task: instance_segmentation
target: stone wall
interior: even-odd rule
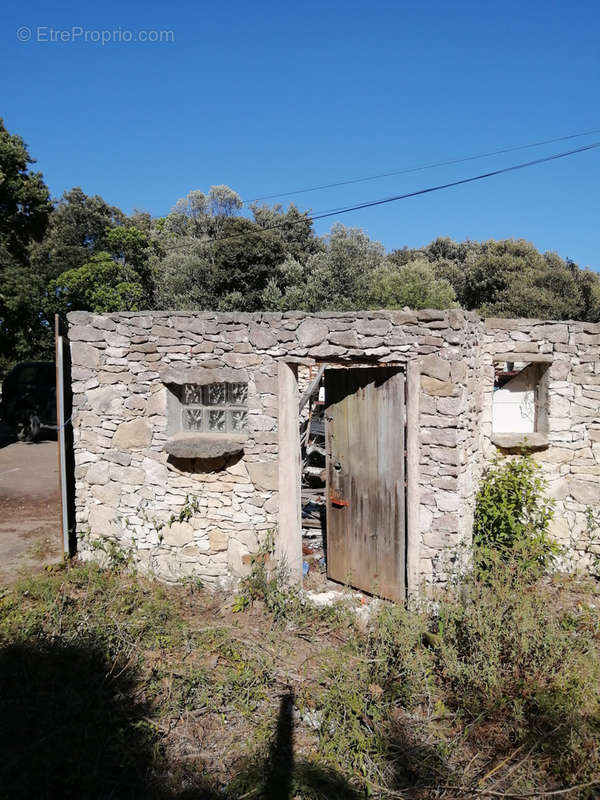
[[[487,461],[496,449],[493,443],[492,420],[492,387],[494,359],[504,359],[507,353],[518,355],[525,363],[545,357],[548,368],[546,391],[547,431],[547,445],[534,451],[535,460],[542,465],[545,476],[549,483],[549,493],[556,501],[556,510],[552,526],[552,534],[567,550],[566,567],[586,569],[591,566],[596,554],[600,553],[600,540],[590,524],[589,511],[598,517],[600,509],[600,324],[577,322],[546,322],[539,320],[486,319],[482,346],[483,384],[486,388],[480,425],[482,455]]]
[[[90,557],[112,539],[129,548],[140,567],[168,581],[194,575],[211,587],[226,587],[246,571],[260,540],[278,525],[278,372],[280,360],[305,366],[322,363],[338,366],[417,364],[420,373],[418,487],[419,523],[408,539],[418,562],[419,581],[443,582],[459,544],[470,541],[474,499],[483,462],[491,450],[491,408],[494,355],[510,344],[512,350],[534,343],[536,351],[553,353],[559,361],[552,365],[551,402],[552,445],[541,458],[552,480],[552,489],[563,505],[579,554],[585,550],[581,516],[600,479],[597,460],[600,443],[596,382],[600,384],[597,335],[578,323],[555,325],[524,321],[488,321],[486,327],[477,316],[455,310],[419,311],[305,314],[299,312],[242,314],[141,312],[98,315],[76,312],[69,314],[73,390],[77,531],[80,552]],[[248,385],[248,427],[241,451],[210,459],[178,457],[166,398],[174,381],[209,370],[243,373]]]

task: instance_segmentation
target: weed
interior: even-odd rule
[[[167,523],[168,527],[169,526],[176,522],[187,522],[200,510],[199,497],[191,495],[186,495],[184,503],[178,514],[171,515]]]
[[[554,608],[547,590],[522,578],[521,567],[509,561],[495,568],[484,582],[473,579],[462,587],[462,597],[447,597],[439,606],[438,617],[443,630],[436,653],[436,670],[447,702],[470,723],[494,725],[499,742],[524,742],[540,736],[546,749],[553,751],[555,772],[565,778],[586,773],[591,765],[578,758],[574,743],[581,738],[591,744],[595,736],[593,729],[597,725],[599,668],[589,634],[578,635],[570,623],[570,615]]]
[[[481,582],[474,573],[435,607],[405,609],[385,603],[361,630],[339,610],[315,611],[283,583],[267,558],[273,544],[268,542],[243,588],[245,616],[231,615],[229,597],[218,598],[188,587],[167,587],[126,571],[101,569],[96,563],[67,562],[63,570],[30,577],[0,592],[0,679],[6,688],[0,703],[17,736],[4,738],[0,797],[121,796],[160,798],[270,797],[283,784],[291,797],[310,798],[400,795],[417,799],[450,796],[441,786],[456,786],[455,797],[473,796],[472,788],[520,794],[559,789],[600,778],[599,671],[600,615],[577,584],[577,604],[564,609],[555,601],[562,589],[544,578],[534,584],[507,555]]]
[[[519,564],[523,574],[530,573],[533,579],[548,567],[551,561],[560,551],[559,546],[548,536],[548,528],[554,513],[554,501],[545,497],[546,483],[542,476],[540,467],[527,455],[504,460],[496,458],[484,476],[477,496],[473,532],[476,562],[482,571],[488,571],[500,560],[512,559],[513,564]]]
[[[249,574],[241,579],[238,592],[234,600],[233,610],[237,612],[245,610],[252,602],[259,600],[263,602],[276,621],[287,619],[293,619],[297,622],[305,618],[307,609],[307,605],[298,588],[289,584],[289,572],[285,563],[276,563],[274,559],[275,542],[274,531],[269,531],[256,554],[252,556]]]
[[[591,564],[590,572],[596,577],[600,579],[600,512],[595,511],[591,506],[586,506],[586,533],[589,539],[588,551],[590,556]]]
[[[113,537],[104,534],[100,535],[89,531],[82,531],[80,534],[80,539],[91,551],[101,555],[101,561],[108,567],[112,569],[118,569],[126,567],[132,567],[134,562],[134,550],[133,546],[127,547],[120,541]]]
[[[55,544],[50,537],[45,537],[33,543],[28,549],[27,554],[29,557],[38,561],[45,561],[53,552],[56,549]]]

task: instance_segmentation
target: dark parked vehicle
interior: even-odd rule
[[[0,404],[0,418],[14,429],[19,439],[33,441],[39,437],[43,430],[56,430],[56,377],[55,364],[51,362],[32,362],[20,362],[7,374],[2,384],[2,398]]]

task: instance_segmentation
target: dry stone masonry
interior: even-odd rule
[[[462,546],[470,544],[474,501],[482,469],[498,445],[507,453],[524,441],[492,431],[494,377],[499,363],[542,363],[540,426],[524,443],[536,450],[558,504],[553,533],[568,547],[572,564],[588,565],[596,549],[589,511],[600,511],[600,326],[576,322],[551,323],[532,320],[488,320],[460,311],[417,311],[306,314],[298,312],[241,314],[150,312],[97,315],[74,311],[69,316],[72,377],[78,551],[88,558],[99,552],[109,540],[130,551],[140,568],[169,581],[193,577],[214,588],[228,587],[249,568],[250,558],[266,535],[279,526],[279,363],[307,366],[325,364],[335,367],[409,365],[418,370],[418,456],[411,467],[415,490],[408,498],[408,517],[416,520],[407,535],[418,582],[442,583]]]

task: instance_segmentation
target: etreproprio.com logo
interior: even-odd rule
[[[16,31],[16,37],[19,42],[52,43],[85,43],[105,45],[110,44],[151,43],[172,43],[175,39],[173,30],[137,30],[123,29],[119,27],[111,29],[87,29],[81,26],[75,26],[61,29],[50,26],[20,26]]]

